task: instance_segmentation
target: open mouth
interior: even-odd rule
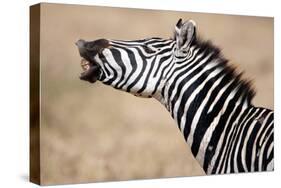
[[[99,65],[96,63],[90,62],[83,58],[82,60],[81,58],[81,62],[80,64],[83,70],[83,71],[80,76],[80,79],[83,80],[87,81],[91,83],[93,83],[97,81],[99,79],[100,75],[101,74]]]

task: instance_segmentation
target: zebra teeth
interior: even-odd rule
[[[86,71],[90,69],[90,65],[85,65],[81,68],[85,71]]]
[[[83,70],[86,71],[90,69],[90,64],[87,60],[83,59],[82,59],[80,64]]]

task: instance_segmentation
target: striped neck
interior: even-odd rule
[[[219,125],[223,130],[228,121],[227,117],[236,109],[244,110],[250,106],[252,97],[254,96],[254,92],[251,88],[249,82],[241,79],[241,74],[237,74],[233,68],[227,64],[227,60],[222,57],[218,48],[214,47],[210,42],[202,42],[198,40],[193,43],[187,58],[175,58],[175,62],[169,75],[165,75],[161,90],[161,95],[156,97],[168,110],[176,122],[185,139],[190,147],[194,156],[203,168],[206,148],[207,147],[212,150],[212,144],[218,143],[221,135],[213,135],[214,129]],[[207,167],[204,168],[205,172]]]

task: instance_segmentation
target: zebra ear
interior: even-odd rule
[[[196,24],[193,20],[189,20],[183,23],[182,22],[181,18],[176,25],[175,28],[175,38],[178,50],[188,50],[188,49],[190,46],[191,42],[195,39],[196,35]]]
[[[177,23],[176,25],[176,29],[180,29],[182,26],[182,18],[180,18]]]

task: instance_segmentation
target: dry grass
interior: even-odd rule
[[[104,8],[99,7],[44,4],[42,8],[41,59],[42,106],[41,133],[41,160],[42,184],[59,184],[100,181],[199,175],[205,174],[191,155],[188,147],[169,114],[156,100],[138,98],[126,93],[118,91],[98,83],[92,85],[78,79],[81,69],[79,65],[80,59],[74,42],[81,38],[92,40],[99,38],[124,39],[137,39],[155,36],[167,38],[172,35],[173,27],[179,18],[187,19],[191,18],[197,22],[199,32],[203,38],[210,39],[222,48],[226,57],[239,67],[246,72],[246,77],[253,78],[257,94],[253,103],[273,109],[273,18],[263,18],[163,11],[149,11],[130,9]]]

